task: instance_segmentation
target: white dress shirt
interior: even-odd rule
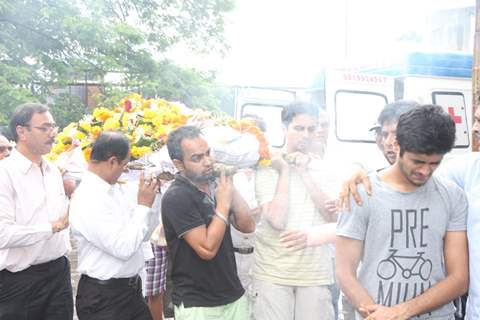
[[[68,253],[70,245],[68,228],[58,233],[52,233],[51,221],[57,220],[66,213],[68,206],[68,200],[65,194],[60,171],[52,164],[43,159],[41,167],[32,162],[15,149],[14,149],[9,157],[0,161],[0,270],[6,269],[12,272],[17,272],[34,265],[54,260]]]
[[[78,271],[91,277],[104,280],[112,278],[125,278],[137,275],[144,266],[144,258],[142,250],[142,242],[149,239],[158,222],[158,214],[147,207],[135,204],[130,201],[128,196],[124,194],[118,184],[112,186],[98,176],[88,171],[83,176],[82,181],[72,197],[70,209],[70,221],[73,234],[78,243]]]
[[[469,255],[469,275],[470,279],[469,286],[468,299],[465,319],[470,320],[476,320],[480,319],[480,155],[477,151],[443,162],[434,174],[449,178],[466,192],[468,200],[467,231]]]

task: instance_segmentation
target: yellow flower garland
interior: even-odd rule
[[[71,123],[57,135],[56,142],[48,156],[50,160],[55,161],[61,153],[70,151],[75,147],[80,146],[85,159],[89,162],[92,145],[101,132],[110,130],[121,131],[129,138],[131,145],[131,154],[132,160],[138,159],[162,147],[166,142],[169,133],[179,127],[186,124],[189,119],[197,121],[204,121],[209,124],[220,125],[228,125],[241,132],[248,132],[256,136],[260,143],[260,165],[269,165],[269,156],[268,144],[262,132],[251,121],[245,120],[237,121],[226,116],[220,117],[208,111],[200,110],[194,110],[192,115],[183,114],[180,106],[163,99],[144,99],[138,94],[133,94],[124,98],[113,108],[98,107],[93,110],[92,114],[86,115],[78,122]]]

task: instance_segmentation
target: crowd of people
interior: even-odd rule
[[[10,123],[12,142],[0,135],[0,319],[72,319],[74,311],[70,264],[66,256],[70,249],[70,234],[77,243],[79,280],[75,302],[78,319],[161,319],[168,267],[171,280],[171,297],[175,319],[275,320],[392,319],[456,319],[463,304],[452,302],[469,290],[466,316],[468,320],[480,319],[478,251],[475,244],[480,215],[477,198],[480,163],[475,153],[442,164],[442,160],[455,144],[455,123],[441,107],[400,100],[384,107],[374,128],[378,146],[389,164],[383,168],[369,168],[368,164],[351,164],[355,172],[342,184],[342,177],[348,169],[338,165],[338,159],[328,148],[329,121],[326,111],[306,102],[294,102],[284,107],[281,115],[285,138],[284,148],[271,151],[271,166],[241,169],[234,173],[215,166],[210,145],[197,126],[185,125],[170,133],[167,143],[168,154],[177,171],[173,181],[160,180],[143,172],[133,185],[119,183],[130,159],[130,142],[122,132],[104,131],[94,143],[88,165],[79,184],[71,184],[57,167],[42,157],[50,151],[58,129],[48,107],[32,102],[17,107]],[[480,109],[475,115],[473,130],[477,135],[480,130]],[[261,119],[249,116],[264,131]]]

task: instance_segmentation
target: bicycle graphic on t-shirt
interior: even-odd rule
[[[419,276],[422,280],[427,281],[430,277],[432,269],[432,263],[429,259],[425,259],[423,256],[425,252],[417,252],[417,256],[406,256],[396,255],[398,249],[390,249],[391,253],[386,259],[380,261],[377,268],[377,275],[384,280],[391,280],[396,274],[399,268],[404,279],[409,279],[413,276]]]

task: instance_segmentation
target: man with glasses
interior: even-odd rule
[[[70,248],[68,231],[64,231],[68,226],[68,204],[63,187],[61,174],[58,168],[41,157],[50,151],[57,132],[57,128],[48,107],[37,103],[27,103],[16,108],[10,123],[11,134],[17,144],[9,156],[0,162],[0,319],[73,319],[73,304],[69,262],[66,256]]]
[[[9,156],[11,152],[12,148],[12,146],[10,142],[4,135],[0,134],[0,160],[1,160]]]

